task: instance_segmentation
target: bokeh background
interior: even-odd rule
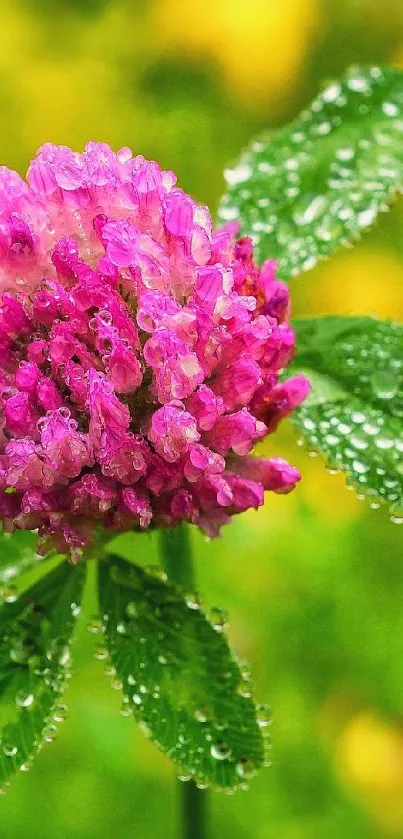
[[[373,511],[346,489],[343,477],[328,475],[322,462],[299,449],[290,426],[276,437],[274,450],[301,466],[305,479],[293,496],[270,499],[264,511],[239,518],[218,542],[207,544],[195,537],[198,580],[206,603],[230,608],[232,644],[252,663],[257,696],[274,707],[274,765],[251,784],[251,789],[233,796],[209,796],[209,838],[214,839],[327,839],[386,839],[403,836],[403,530],[390,522],[386,510]],[[117,148],[125,144],[177,171],[181,185],[214,210],[223,188],[222,168],[259,129],[287,122],[312,98],[319,84],[355,62],[403,62],[403,0],[178,0],[0,0],[0,160],[23,173],[36,147],[47,140],[81,148],[87,139],[104,139]],[[76,676],[68,691],[69,716],[55,744],[42,750],[31,773],[17,777],[0,805],[1,839],[127,839],[173,839],[178,836],[178,792],[170,765],[119,712],[120,701],[93,655],[94,640],[86,631],[84,615],[76,644]],[[403,210],[399,205],[356,247],[294,281],[294,313],[366,313],[403,319]],[[93,609],[90,591],[87,612]]]

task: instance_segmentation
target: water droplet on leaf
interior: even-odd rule
[[[223,741],[219,741],[211,745],[210,751],[213,758],[217,760],[225,760],[231,758],[231,750],[229,746]]]

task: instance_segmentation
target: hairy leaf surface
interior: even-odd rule
[[[294,321],[297,336],[298,354],[293,364],[294,368],[305,372],[312,384],[312,393],[294,416],[295,422],[311,448],[324,453],[330,466],[346,471],[351,482],[359,492],[369,496],[375,504],[383,500],[390,505],[392,516],[397,520],[403,516],[403,326],[397,323],[365,317],[328,316]]]
[[[193,599],[185,599],[179,589],[157,576],[112,555],[107,562],[100,563],[100,602],[106,633],[106,642],[117,677],[122,681],[124,700],[123,711],[131,709],[145,732],[178,767],[180,774],[193,777],[198,783],[228,788],[239,786],[262,765],[264,757],[264,743],[262,733],[267,720],[262,718],[259,727],[256,709],[250,696],[250,689],[231,653],[218,621],[216,630]]]
[[[228,186],[219,210],[220,220],[224,222],[235,219],[240,221],[242,234],[253,236],[258,259],[273,258],[279,260],[278,276],[286,279],[314,266],[319,260],[332,254],[339,246],[354,241],[377,217],[403,185],[403,72],[394,68],[356,67],[350,69],[343,79],[329,84],[304,112],[293,122],[278,132],[263,136],[252,143],[233,167],[225,172]]]

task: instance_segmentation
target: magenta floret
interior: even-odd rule
[[[300,478],[298,471],[279,458],[257,458],[249,455],[255,442],[262,439],[307,396],[309,385],[302,375],[280,382],[279,375],[293,357],[295,338],[288,321],[290,312],[288,288],[275,278],[275,262],[267,261],[260,271],[253,260],[252,242],[246,238],[236,241],[232,226],[213,232],[209,212],[176,187],[176,177],[125,148],[115,154],[106,144],[89,143],[83,155],[46,143],[30,165],[26,183],[15,173],[0,167],[0,401],[2,433],[0,447],[1,515],[5,529],[38,529],[45,543],[74,552],[89,544],[96,524],[112,530],[173,526],[186,519],[213,535],[236,513],[262,505],[264,491],[289,492]]]

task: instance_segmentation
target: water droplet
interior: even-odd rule
[[[394,447],[395,440],[394,435],[388,432],[382,430],[375,438],[375,443],[376,447],[382,450],[386,450],[390,449]]]
[[[304,428],[308,431],[314,431],[316,427],[314,421],[309,417],[305,417],[303,420],[303,424]]]
[[[336,158],[344,163],[353,159],[355,155],[354,149],[350,147],[343,147],[336,150]]]
[[[160,565],[154,564],[147,564],[144,568],[148,575],[152,576],[152,577],[161,582],[166,583],[168,578],[166,573]],[[182,403],[178,403],[181,405],[181,410],[184,410],[184,407]]]
[[[49,661],[54,662],[64,667],[68,665],[70,661],[70,650],[68,645],[64,639],[60,638],[55,638],[57,639],[53,639],[46,651],[46,656]]]
[[[308,225],[319,219],[323,214],[327,208],[328,203],[326,197],[322,195],[311,196],[306,196],[297,203],[293,215],[293,219],[298,226]]]
[[[194,711],[194,716],[197,721],[201,723],[203,723],[207,722],[208,718],[208,714],[207,709],[203,708],[199,708]]]
[[[34,701],[34,694],[23,691],[19,691],[16,695],[15,699],[17,707],[25,708],[29,708],[33,705]]]
[[[236,767],[236,772],[240,778],[251,778],[256,771],[255,765],[253,761],[247,758],[243,758],[237,762]]]
[[[403,503],[398,503],[391,505],[390,510],[391,515],[390,518],[392,523],[399,524],[403,524]]]
[[[240,163],[238,166],[232,169],[225,169],[224,174],[225,178],[229,186],[234,186],[238,184],[246,181],[252,176],[253,172],[252,167],[248,164],[244,163]]]
[[[198,593],[188,593],[185,597],[186,603],[189,609],[196,610],[200,609],[201,605],[201,599]]]
[[[17,754],[18,750],[17,746],[13,744],[10,742],[5,742],[2,746],[2,750],[5,756],[9,757],[13,757]]]
[[[31,764],[27,761],[20,766],[20,771],[25,773],[31,770]]]
[[[219,741],[211,745],[210,751],[213,758],[217,760],[225,760],[231,758],[231,750],[229,746],[223,741]]]
[[[129,698],[125,697],[122,702],[121,708],[120,710],[121,716],[126,717],[128,717],[132,715],[133,711],[132,707],[131,707]]]
[[[44,741],[47,743],[52,743],[56,740],[57,734],[57,729],[55,725],[49,725],[44,733]]]
[[[266,705],[258,705],[256,710],[257,712],[257,720],[259,727],[264,728],[268,726],[272,723],[272,713],[270,707]]]
[[[58,410],[58,414],[64,418],[69,419],[71,415],[69,408],[61,406]],[[47,416],[52,416],[53,412],[51,411],[52,412],[47,412]]]
[[[351,421],[356,424],[361,424],[365,422],[366,418],[365,414],[360,411],[353,411],[351,415]]]
[[[95,615],[90,618],[87,627],[89,632],[94,634],[98,634],[104,631],[104,626],[102,621],[100,617]]]
[[[243,697],[246,698],[250,698],[252,695],[251,685],[249,681],[245,680],[242,680],[239,685],[238,684],[237,691],[238,695]]]
[[[112,315],[110,311],[106,310],[99,310],[98,313],[98,318],[100,322],[104,325],[108,326],[112,324]]]
[[[126,613],[129,618],[136,618],[138,615],[138,609],[137,604],[131,601],[126,606]]]
[[[359,450],[366,450],[369,443],[367,437],[362,433],[356,430],[351,436],[349,441],[353,447]]]
[[[371,384],[374,395],[379,399],[386,400],[393,398],[397,393],[399,385],[396,375],[389,371],[383,370],[379,370],[374,373],[371,378]]]
[[[0,596],[4,603],[8,603],[10,604],[15,602],[18,598],[18,593],[16,588],[12,585],[8,585],[7,587],[2,588],[0,592]]]
[[[355,92],[362,93],[370,93],[370,88],[368,80],[365,77],[357,75],[353,75],[348,79],[347,84],[350,90]]]
[[[332,447],[337,446],[340,441],[339,437],[333,434],[327,434],[325,438],[325,442],[330,446]]]
[[[31,641],[17,639],[13,642],[13,646],[10,650],[10,659],[14,662],[18,664],[24,664],[28,663],[33,651],[33,645]]]
[[[382,104],[382,109],[386,116],[393,117],[398,116],[399,114],[399,109],[397,105],[393,103],[389,102],[385,102],[383,103]]]
[[[337,83],[333,83],[323,90],[321,95],[323,100],[328,103],[334,102],[339,96],[341,92],[341,85]]]
[[[54,713],[53,718],[56,723],[60,723],[65,721],[67,719],[68,713],[68,709],[67,705],[63,704],[58,704],[55,709]]]
[[[215,607],[210,610],[210,622],[214,629],[218,632],[222,632],[228,625],[228,614],[226,610],[216,607]]]
[[[363,431],[367,434],[373,436],[377,435],[379,432],[380,426],[374,421],[368,420],[363,426]]]
[[[358,223],[360,227],[364,228],[371,225],[375,219],[377,214],[377,208],[374,206],[366,209],[358,213],[356,217]]]

